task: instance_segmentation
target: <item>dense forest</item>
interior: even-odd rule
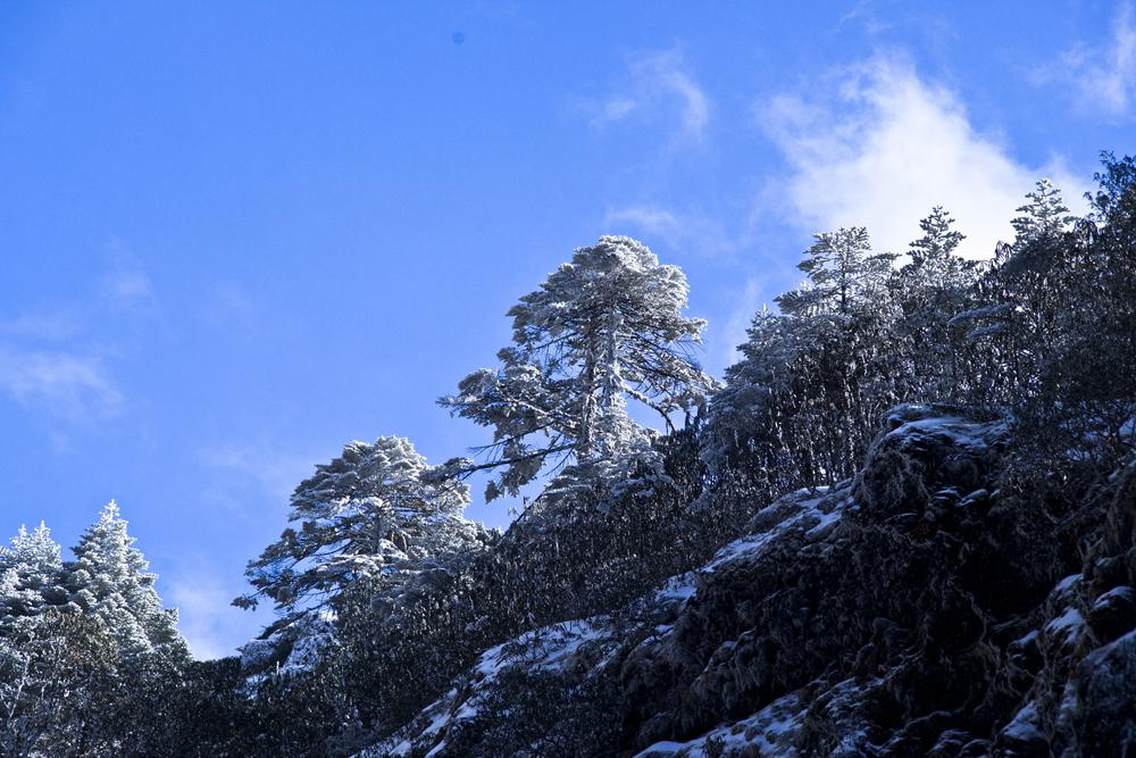
[[[471,755],[1121,755],[1136,750],[1136,162],[1105,154],[1084,217],[1074,216],[1049,181],[1039,181],[1012,219],[1014,237],[977,262],[956,255],[963,234],[945,208],[931,208],[907,250],[879,251],[861,226],[818,234],[799,264],[803,282],[754,315],[738,360],[719,380],[704,373],[697,357],[705,322],[687,315],[687,278],[633,238],[608,235],[581,249],[508,311],[513,335],[492,366],[468,373],[438,404],[485,429],[484,443],[468,456],[430,463],[402,436],[352,443],[295,487],[280,537],[247,565],[248,591],[235,605],[272,604],[277,619],[232,659],[193,661],[113,500],[65,557],[45,526],[18,532],[0,554],[0,752],[16,756]],[[484,496],[515,501],[521,513],[503,533],[464,517],[473,476],[490,481]]]

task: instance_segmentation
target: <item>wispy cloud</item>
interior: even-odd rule
[[[708,347],[712,348],[709,358],[714,363],[711,367],[720,371],[738,359],[737,347],[746,342],[748,329],[755,313],[764,304],[771,300],[771,294],[765,291],[762,280],[752,277],[745,282],[744,290],[733,301],[734,307],[715,342]]]
[[[145,272],[137,268],[118,268],[103,277],[100,293],[105,301],[116,307],[126,309],[147,306],[153,304],[155,297],[152,281]]]
[[[1119,6],[1109,29],[1107,44],[1095,46],[1080,44],[1064,52],[1057,63],[1040,67],[1033,71],[1031,77],[1035,84],[1057,84],[1072,92],[1080,109],[1089,114],[1100,115],[1119,120],[1132,117],[1136,111],[1136,20],[1131,3],[1125,2]]]
[[[276,447],[266,444],[258,444],[223,442],[208,447],[200,451],[199,458],[207,466],[227,470],[252,480],[269,496],[282,503],[286,503],[297,484],[311,475],[314,471],[315,462],[320,460],[317,455],[282,452]]]
[[[157,304],[156,292],[152,281],[137,255],[128,242],[116,236],[111,236],[103,246],[108,263],[108,268],[98,281],[98,293],[100,305],[120,311],[136,311],[153,307]]]
[[[239,334],[245,336],[250,336],[260,331],[265,319],[264,309],[256,300],[249,289],[233,282],[223,282],[216,285],[200,300],[200,317],[211,327],[224,330],[227,334]]]
[[[54,418],[70,422],[83,422],[114,415],[121,408],[122,396],[98,358],[64,351],[42,351],[0,346],[0,391],[23,405],[43,410]]]
[[[68,425],[88,423],[117,416],[126,405],[123,392],[113,370],[113,358],[119,349],[114,336],[124,324],[137,324],[156,302],[153,285],[145,271],[126,254],[121,243],[112,241],[110,245],[113,261],[106,271],[92,281],[88,296],[81,301],[36,306],[15,315],[0,314],[0,399],[7,398],[46,418],[57,441],[66,442]]]
[[[879,35],[891,29],[894,25],[893,20],[896,15],[896,8],[890,7],[882,11],[875,0],[858,0],[851,8],[840,17],[837,26],[842,27],[849,25],[858,26],[866,33],[870,35]]]
[[[64,340],[78,334],[81,330],[80,322],[70,314],[55,312],[30,312],[6,319],[0,319],[0,336],[27,339],[50,341]]]
[[[959,250],[970,257],[989,257],[997,241],[1010,238],[1013,212],[1037,178],[1049,176],[1064,189],[1068,203],[1077,207],[1085,186],[1054,161],[1047,166],[1033,167],[1014,161],[1006,147],[975,129],[959,97],[954,92],[920,78],[911,64],[899,57],[881,57],[841,71],[815,93],[782,95],[759,104],[757,113],[762,126],[782,151],[790,167],[788,176],[772,185],[768,201],[782,204],[799,226],[813,233],[851,225],[867,225],[877,248],[902,253],[919,232],[917,222],[935,205],[943,205],[956,217],[958,228],[969,237]]]
[[[231,581],[223,579],[214,565],[200,558],[169,583],[169,591],[162,594],[179,611],[178,628],[189,645],[193,656],[200,660],[216,659],[236,654],[236,648],[253,639],[274,616],[271,604],[263,605],[254,610],[239,609],[231,605],[232,599],[248,589],[239,577]]]
[[[629,58],[625,84],[597,105],[591,107],[593,125],[601,127],[609,124],[636,121],[643,123],[671,122],[667,129],[673,138],[695,142],[701,140],[709,123],[711,110],[710,99],[686,65],[681,53],[675,49],[661,52],[641,53]]]
[[[713,215],[697,210],[672,210],[658,205],[643,204],[609,209],[605,214],[603,223],[609,233],[630,233],[645,237],[649,244],[661,243],[672,251],[692,253],[706,257],[730,256],[740,250],[748,241],[747,233],[734,235]]]

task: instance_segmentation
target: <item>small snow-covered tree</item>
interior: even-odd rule
[[[278,609],[287,613],[326,606],[349,586],[362,580],[386,579],[394,583],[432,558],[477,544],[485,535],[483,528],[461,516],[468,499],[468,488],[443,467],[432,467],[405,437],[383,436],[373,443],[355,442],[345,445],[342,455],[327,464],[317,466],[316,473],[297,487],[291,499],[290,526],[250,564],[245,574],[255,590],[233,601],[239,607],[254,608],[263,596],[272,600]]]
[[[924,235],[909,245],[911,261],[900,270],[895,280],[895,289],[900,308],[896,337],[906,343],[901,350],[905,363],[895,368],[908,372],[911,382],[907,393],[911,398],[946,400],[959,395],[959,346],[952,345],[950,320],[965,308],[970,290],[975,283],[978,271],[976,263],[962,258],[955,251],[965,236],[953,228],[954,219],[939,205],[919,223]]]
[[[36,616],[48,607],[63,605],[67,599],[67,590],[62,584],[63,565],[60,546],[51,538],[49,530],[43,522],[30,532],[22,525],[7,548],[0,548],[0,625],[20,617]]]
[[[805,258],[797,267],[807,275],[807,281],[802,287],[780,296],[777,300],[783,311],[791,315],[806,316],[832,313],[843,316],[851,315],[853,311],[866,305],[876,305],[874,296],[884,291],[886,282],[891,273],[895,254],[877,253],[872,250],[868,233],[865,227],[851,227],[816,235],[814,244],[805,252]]]
[[[794,373],[793,368],[799,357],[800,342],[791,317],[764,308],[755,314],[748,329],[746,342],[738,346],[742,359],[725,370],[725,386],[711,400],[707,421],[701,433],[701,453],[713,477],[720,479],[729,477],[759,480],[764,489],[760,496],[772,497],[780,488],[776,477],[787,473],[794,454],[786,450],[784,437],[781,433],[781,413]]]
[[[684,316],[688,294],[687,280],[679,267],[661,264],[647,246],[628,237],[604,236],[594,246],[584,247],[509,311],[513,321],[513,344],[499,351],[500,368],[475,371],[460,381],[458,393],[439,400],[453,413],[494,429],[493,442],[481,449],[489,458],[482,464],[463,463],[464,470],[502,468],[502,474],[486,488],[488,500],[502,493],[514,494],[549,464],[556,468],[574,463],[578,471],[646,450],[652,434],[629,417],[628,400],[634,400],[658,412],[667,428],[673,428],[674,413],[689,413],[702,405],[715,383],[700,368],[692,353],[706,322]]]
[[[1067,229],[1076,219],[1064,203],[1059,189],[1047,178],[1042,178],[1036,182],[1034,189],[1025,195],[1027,203],[1015,210],[1020,214],[1011,221],[1016,234],[1016,246],[1023,246],[1044,238],[1055,238]]]
[[[955,221],[942,206],[934,206],[927,217],[920,220],[919,225],[924,235],[909,244],[911,263],[904,268],[921,272],[925,278],[937,284],[949,282],[965,269],[964,261],[957,256],[956,251],[959,244],[965,239],[965,235],[953,228]]]
[[[46,681],[33,653],[32,642],[46,613],[63,605],[67,599],[67,592],[61,584],[62,563],[60,546],[52,539],[46,526],[41,522],[40,526],[30,532],[22,525],[7,547],[0,547],[0,726],[0,752],[17,754],[47,728],[46,724],[29,725],[28,705],[40,699]]]
[[[1060,329],[1059,322],[1069,314],[1062,302],[1066,295],[1080,291],[1093,268],[1092,262],[1084,258],[1085,246],[1065,233],[1073,220],[1057,189],[1046,179],[1041,179],[1026,197],[1027,202],[1016,210],[1020,214],[1011,221],[1017,235],[1012,245],[999,244],[993,267],[979,280],[976,306],[957,315],[954,323],[964,330],[982,358],[974,370],[981,378],[977,384],[984,390],[986,402],[1010,405],[1040,392],[1041,367]]]
[[[164,653],[176,657],[185,657],[188,651],[184,641],[177,630],[177,611],[164,608],[155,587],[157,575],[149,571],[149,565],[141,551],[134,546],[135,538],[128,533],[128,522],[121,517],[117,503],[112,499],[103,509],[95,523],[85,530],[73,551],[76,559],[66,565],[72,602],[85,612],[102,619],[116,639],[124,657],[128,659],[153,653]]]

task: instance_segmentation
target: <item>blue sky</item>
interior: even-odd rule
[[[901,250],[932,203],[954,210],[973,256],[985,255],[1008,230],[1009,212],[1036,177],[1049,174],[1073,196],[1085,190],[1100,149],[1133,150],[1136,133],[1136,17],[1129,5],[1095,2],[904,4],[882,2],[723,4],[698,14],[689,3],[186,4],[121,2],[4,4],[0,18],[0,526],[8,531],[43,518],[67,546],[110,497],[117,498],[198,655],[221,655],[254,634],[264,618],[227,606],[243,589],[242,566],[283,528],[290,488],[349,440],[403,433],[435,462],[460,453],[485,436],[433,405],[466,371],[489,364],[509,333],[505,310],[578,247],[605,233],[632,234],[688,273],[693,314],[709,318],[704,364],[720,374],[754,309],[796,281],[794,266],[811,233],[849,223],[867,223],[880,247]],[[497,526],[508,522],[507,504],[474,502],[469,514]]]

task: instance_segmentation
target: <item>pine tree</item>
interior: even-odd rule
[[[787,451],[779,431],[780,411],[791,386],[793,368],[799,357],[800,343],[791,318],[764,308],[755,314],[748,329],[746,342],[738,347],[742,359],[725,370],[725,386],[711,400],[707,421],[701,435],[702,454],[714,479],[739,478],[762,488],[759,497],[772,498],[797,482],[782,486],[777,477],[787,472],[792,454]]]
[[[431,467],[407,438],[386,435],[373,443],[353,442],[346,445],[341,456],[317,468],[316,474],[299,485],[292,496],[289,521],[298,524],[298,528],[288,528],[249,565],[246,574],[255,590],[233,602],[240,607],[254,608],[262,597],[270,598],[281,612],[325,607],[350,586],[360,581],[382,579],[394,585],[431,559],[477,545],[486,538],[484,530],[461,515],[468,500],[468,488],[442,467]]]
[[[513,344],[498,352],[501,368],[475,371],[460,382],[458,393],[439,401],[453,413],[494,429],[493,442],[481,449],[489,460],[479,465],[461,462],[465,471],[502,468],[503,472],[487,489],[488,500],[504,493],[515,495],[548,464],[554,469],[575,463],[578,470],[644,451],[653,435],[630,418],[627,401],[634,400],[658,412],[668,429],[673,429],[673,415],[680,412],[688,415],[703,404],[715,382],[702,372],[691,353],[706,323],[681,315],[687,304],[688,286],[680,268],[662,264],[644,244],[626,237],[604,236],[595,245],[578,249],[574,256],[508,312],[513,319]]]
[[[65,604],[68,595],[62,583],[63,566],[60,546],[51,538],[49,530],[43,522],[30,533],[23,525],[11,540],[9,546],[0,550],[0,624],[19,617],[38,616],[45,608]]]
[[[259,638],[241,647],[242,667],[252,675],[275,671],[285,676],[266,678],[265,684],[291,689],[296,675],[308,677],[324,674],[332,652],[342,658],[347,650],[369,645],[372,640],[355,640],[340,618],[342,611],[364,604],[373,612],[398,616],[425,586],[443,582],[489,543],[493,534],[461,515],[468,501],[468,489],[446,466],[430,466],[408,439],[385,435],[373,443],[355,442],[346,444],[340,457],[318,467],[314,475],[298,485],[291,499],[290,526],[247,567],[246,576],[254,590],[232,601],[237,607],[254,608],[265,597],[273,602],[279,617]]]
[[[901,396],[892,336],[898,311],[888,286],[892,280],[894,255],[873,253],[866,228],[854,227],[817,235],[799,267],[808,277],[802,286],[777,298],[783,314],[762,313],[755,317],[747,343],[740,348],[744,359],[727,371],[727,384],[713,404],[703,451],[716,477],[723,480],[723,463],[734,481],[741,477],[746,486],[757,486],[760,496],[773,497],[790,488],[833,483],[852,474],[876,429],[879,415]]]
[[[1017,235],[1013,245],[1000,245],[993,266],[978,282],[978,305],[956,316],[955,323],[965,329],[972,343],[979,344],[978,384],[986,389],[986,403],[1013,404],[1040,392],[1042,362],[1060,330],[1059,321],[1067,315],[1059,303],[1066,293],[1081,289],[1078,283],[1090,267],[1083,257],[1083,245],[1068,237],[1065,230],[1073,220],[1062,200],[1060,191],[1043,178],[1026,197],[1028,202],[1016,210],[1020,215],[1011,220]]]
[[[66,602],[67,594],[61,583],[62,562],[60,546],[52,540],[46,526],[42,523],[31,533],[22,525],[7,547],[0,547],[0,726],[0,752],[15,754],[26,751],[50,725],[45,723],[29,724],[28,705],[40,701],[45,682],[39,661],[34,657],[33,644],[46,613]],[[37,717],[47,715],[41,710]]]
[[[954,254],[958,246],[966,236],[953,228],[954,220],[942,206],[934,206],[927,217],[923,218],[919,223],[924,235],[910,244],[909,249],[911,260],[910,267],[925,273],[927,277],[938,283],[951,278],[951,274],[962,269],[961,260]]]
[[[132,736],[127,732],[155,714],[138,712],[132,708],[131,695],[139,690],[138,683],[119,669],[119,648],[102,619],[68,607],[50,608],[38,616],[30,617],[13,640],[0,639],[0,754],[21,756],[138,754],[125,748]]]
[[[1036,182],[1035,188],[1026,195],[1027,203],[1015,210],[1020,214],[1011,221],[1016,233],[1015,247],[1020,247],[1047,238],[1055,238],[1068,228],[1076,219],[1064,204],[1060,190],[1054,186],[1048,178],[1042,178]]]
[[[846,316],[866,304],[874,303],[874,296],[883,291],[896,255],[872,252],[868,232],[864,227],[851,227],[816,235],[814,244],[806,251],[805,258],[797,267],[807,275],[807,283],[798,289],[780,296],[777,300],[783,311],[791,315],[807,316],[831,313]]]
[[[953,228],[954,219],[940,206],[935,206],[927,217],[919,222],[924,235],[910,244],[911,262],[902,268],[896,277],[895,288],[901,311],[895,338],[907,342],[899,352],[909,363],[894,367],[910,375],[911,383],[905,393],[913,400],[949,400],[960,392],[959,346],[952,344],[951,319],[966,307],[968,295],[977,278],[977,265],[958,256],[956,249],[965,236]]]
[[[71,592],[71,601],[86,613],[99,617],[108,627],[116,639],[125,658],[130,659],[153,653],[164,653],[176,658],[187,656],[187,648],[176,627],[177,611],[164,609],[155,587],[157,576],[148,571],[148,562],[134,544],[136,539],[128,534],[128,522],[121,517],[116,502],[112,499],[103,509],[95,523],[88,527],[73,550],[76,559],[66,565]]]

